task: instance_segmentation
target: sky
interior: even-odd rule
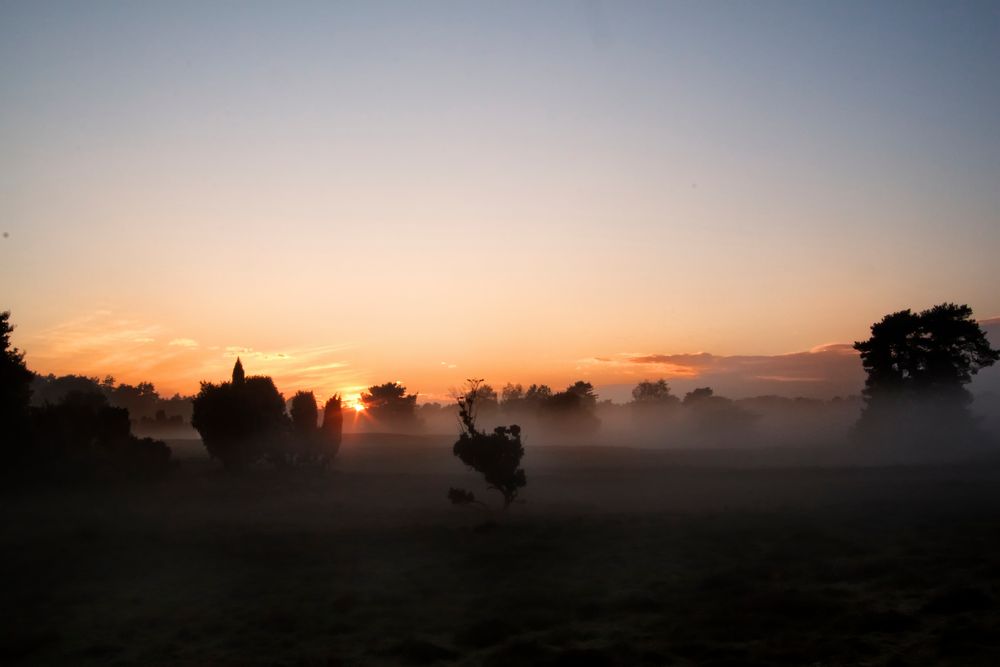
[[[969,303],[981,319],[1000,316],[1000,3],[955,2],[592,2],[337,2],[1,3],[0,22],[0,308],[12,310],[16,342],[34,370],[154,381],[163,392],[194,392],[200,380],[222,380],[239,354],[250,373],[273,374],[280,389],[353,394],[369,384],[399,380],[428,400],[444,398],[467,377],[562,386],[582,377],[601,385],[627,385],[648,376],[691,381],[708,376],[704,359],[767,359],[765,366],[726,361],[731,393],[834,394],[860,386],[851,344],[885,313],[948,301]],[[826,361],[851,363],[854,372],[829,371]]]

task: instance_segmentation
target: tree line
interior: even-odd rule
[[[32,405],[32,386],[35,376],[24,363],[24,354],[10,343],[12,330],[9,311],[0,314],[0,423],[4,429],[4,473],[23,478],[49,477],[60,480],[74,479],[149,478],[162,476],[168,468],[172,452],[162,441],[133,435],[128,408],[113,406],[104,392],[86,390],[79,386],[67,387],[56,401]]]
[[[320,409],[313,392],[298,391],[288,404],[269,376],[247,376],[238,358],[229,382],[203,382],[197,396],[161,398],[151,383],[116,384],[113,378],[37,376],[26,367],[23,353],[11,344],[10,313],[0,314],[0,417],[8,433],[6,458],[9,470],[32,468],[93,477],[162,475],[170,465],[170,450],[162,441],[135,436],[131,427],[142,420],[167,421],[187,414],[210,455],[232,470],[263,462],[282,468],[327,468],[340,448],[344,420],[341,396],[332,396]],[[905,310],[892,313],[872,325],[870,338],[854,343],[867,376],[863,393],[864,408],[855,429],[856,440],[877,446],[939,446],[942,441],[980,442],[985,439],[969,409],[973,399],[967,387],[975,374],[1000,359],[967,305],[944,303],[920,312]],[[506,384],[499,392],[481,380],[472,380],[455,398],[460,436],[453,451],[459,459],[484,475],[489,486],[502,493],[506,508],[527,482],[520,462],[523,455],[522,426],[512,423],[483,428],[501,419],[527,419],[572,437],[594,432],[600,425],[597,395],[591,383],[580,380],[557,392],[543,384]],[[708,428],[726,427],[728,435],[750,426],[755,416],[706,386],[676,397],[665,379],[640,381],[632,391],[631,407],[637,415],[661,415],[680,408]],[[420,423],[419,412],[443,406],[417,406],[417,395],[398,382],[370,386],[360,397],[368,417],[383,428],[416,429]],[[452,488],[449,498],[463,504],[479,502],[467,491]]]

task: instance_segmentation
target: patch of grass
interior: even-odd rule
[[[446,475],[353,476],[298,480],[182,474],[155,488],[60,490],[10,497],[0,504],[0,587],[4,589],[0,662],[6,664],[305,664],[605,665],[1000,664],[1000,570],[988,555],[1000,553],[1000,481],[977,469],[966,485],[938,484],[934,475],[887,471],[857,477],[809,472],[809,485],[828,484],[825,504],[797,506],[789,497],[773,506],[720,511],[719,506],[742,507],[750,493],[803,489],[797,470],[667,474],[671,494],[648,500],[663,481],[642,471],[609,477],[531,476],[543,499],[516,507],[487,533],[471,529],[478,518],[452,509],[440,497],[451,481]],[[616,492],[636,486],[649,489],[641,509],[613,505]],[[565,497],[587,498],[585,509],[567,509]],[[888,488],[896,495],[873,506],[868,500]]]

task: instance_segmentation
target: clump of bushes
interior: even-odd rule
[[[72,392],[56,405],[47,404],[32,410],[35,461],[60,477],[140,478],[145,479],[160,477],[169,469],[171,450],[164,442],[150,438],[139,438],[131,434],[129,414],[126,409],[108,406],[105,396],[95,393]]]
[[[521,439],[521,428],[517,425],[499,426],[489,433],[479,430],[476,425],[477,401],[480,395],[479,388],[483,380],[468,380],[468,390],[457,399],[461,430],[458,441],[454,445],[453,452],[462,462],[483,475],[489,488],[502,493],[505,511],[517,497],[519,492],[527,484],[525,472],[520,466],[524,451]],[[472,492],[452,487],[447,495],[453,504],[484,504],[477,500]]]
[[[241,361],[237,359],[231,382],[215,384],[203,382],[199,393],[193,401],[192,425],[200,434],[210,456],[220,460],[226,468],[237,469],[253,463],[268,455],[269,460],[276,461],[284,458],[282,439],[288,424],[283,396],[278,391],[271,378],[263,376],[245,377]]]
[[[323,423],[320,430],[322,445],[320,453],[320,463],[326,467],[338,452],[342,441],[343,416],[341,395],[337,394],[327,400],[323,410]]]
[[[106,396],[98,391],[72,391],[54,401],[31,407],[31,383],[36,375],[25,366],[24,353],[11,345],[10,336],[14,328],[9,322],[10,312],[0,312],[0,422],[5,430],[3,453],[7,462],[1,473],[23,479],[87,480],[92,479],[153,478],[163,475],[169,468],[171,451],[162,441],[132,436],[128,409],[109,406]]]
[[[341,400],[335,395],[325,404],[323,426],[318,426],[318,409],[313,392],[299,392],[292,398],[290,416],[285,411],[285,400],[269,376],[245,376],[241,362],[237,359],[231,381],[218,384],[202,382],[201,390],[193,402],[192,426],[199,432],[211,457],[219,459],[227,469],[239,469],[265,459],[277,467],[301,466],[327,466],[339,449],[342,430]]]
[[[326,403],[323,412],[323,424],[319,425],[319,412],[317,403],[313,392],[298,391],[292,400],[290,412],[291,416],[292,444],[290,449],[291,463],[303,466],[316,466],[324,468],[328,466],[337,453],[341,442],[343,421],[341,399],[339,395],[332,396]]]

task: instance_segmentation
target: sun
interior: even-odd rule
[[[344,403],[347,408],[352,409],[357,413],[365,412],[365,406],[358,395],[358,397],[348,398]]]
[[[342,392],[342,406],[346,409],[353,410],[357,415],[366,411],[366,407],[364,403],[361,399],[361,394],[352,392]]]

